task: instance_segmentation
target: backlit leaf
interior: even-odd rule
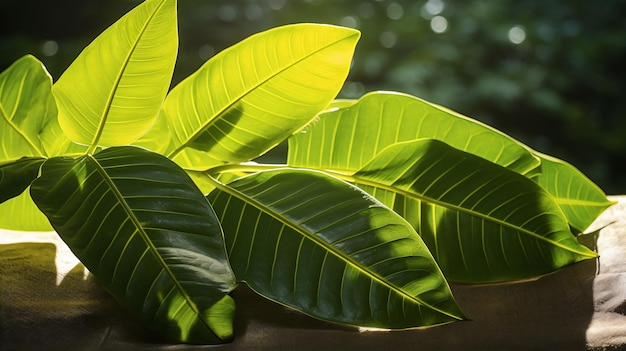
[[[51,92],[51,78],[39,60],[30,55],[25,55],[0,74],[0,163],[11,162],[28,156],[42,157],[46,154],[39,138],[39,134],[48,119],[56,118],[56,107]]]
[[[109,146],[128,144],[141,136],[153,125],[169,87],[177,52],[178,43],[176,9],[176,0],[147,0],[129,12],[101,34],[88,46],[82,52],[54,85],[53,90],[59,109],[59,122],[63,130],[73,141],[94,147],[98,145]]]
[[[385,92],[368,93],[356,102],[338,102],[335,108],[320,114],[319,119],[292,136],[289,140],[288,165],[295,167],[304,167],[348,171],[356,171],[372,159],[384,148],[395,143],[423,138],[440,140],[458,149],[466,151],[508,168],[521,174],[532,176],[538,171],[539,159],[531,153],[530,149],[500,132],[479,122],[457,114],[441,107],[405,94]]]
[[[163,152],[185,168],[199,170],[226,162],[246,161],[262,154],[304,125],[329,104],[339,91],[348,73],[355,45],[360,35],[358,31],[352,29],[319,24],[297,24],[275,28],[252,36],[214,56],[195,73],[176,86],[167,96],[161,118],[166,118],[171,132],[171,142],[168,150]],[[156,138],[150,132],[136,144],[150,147],[150,141]]]

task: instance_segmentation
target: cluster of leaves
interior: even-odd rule
[[[398,329],[452,322],[466,318],[452,296],[448,281],[479,283],[508,281],[538,276],[597,255],[577,242],[575,234],[585,229],[610,203],[602,191],[571,165],[536,152],[492,128],[412,96],[385,92],[370,93],[357,100],[333,100],[345,81],[360,32],[348,28],[311,24],[290,25],[259,33],[219,53],[181,83],[169,91],[178,46],[176,0],[146,0],[93,40],[54,84],[42,64],[32,56],[24,56],[0,75],[0,202],[0,227],[19,230],[55,230],[100,283],[125,307],[152,329],[159,330],[168,340],[195,343],[219,343],[232,339],[235,302],[228,294],[242,281],[265,297],[320,319],[355,326]],[[286,165],[264,165],[251,162],[287,139],[289,148]]]

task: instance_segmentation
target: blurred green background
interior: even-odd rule
[[[426,0],[417,1],[363,0],[246,0],[234,1],[212,0],[180,0],[179,5],[180,51],[173,84],[184,78],[217,52],[257,32],[287,23],[306,22],[328,23],[358,28],[362,33],[352,70],[340,97],[356,98],[371,90],[393,90],[405,92],[445,106],[502,130],[537,150],[571,162],[610,194],[626,194],[626,99],[622,97],[626,82],[626,1],[535,0],[465,1]],[[0,71],[28,52],[42,60],[55,80],[85,46],[102,31],[140,1],[136,0],[27,1],[3,0],[0,7],[3,19],[0,24]]]

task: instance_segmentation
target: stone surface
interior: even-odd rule
[[[584,238],[601,253],[599,260],[585,261],[532,281],[483,286],[453,285],[453,291],[460,306],[472,320],[424,329],[398,332],[365,332],[318,321],[258,297],[243,285],[233,292],[238,304],[235,324],[236,338],[232,344],[216,346],[163,345],[154,343],[154,335],[150,335],[117,304],[85,271],[54,233],[23,233],[0,231],[0,350],[44,349],[49,350],[123,350],[148,349],[156,350],[199,349],[238,350],[372,350],[394,349],[447,350],[583,350],[587,349],[608,350],[626,347],[626,197],[614,197],[620,202],[601,215]]]

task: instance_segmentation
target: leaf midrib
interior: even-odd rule
[[[198,308],[169,267],[154,245],[145,231],[139,220],[135,215],[132,209],[128,205],[123,195],[119,190],[104,168],[93,155],[86,155],[87,160],[92,162],[96,170],[111,190],[118,202],[132,222],[137,231],[147,246],[174,284],[179,293],[182,295],[186,302],[191,308],[198,318],[207,327],[205,328],[213,333],[212,329],[207,322],[202,318]]]
[[[0,103],[0,111],[4,120],[6,121],[8,125],[28,143],[30,147],[36,151],[38,156],[45,156],[45,153],[36,145],[33,142],[9,117],[9,115],[5,109],[3,103]],[[27,71],[22,78],[20,82],[17,102],[16,105],[16,109],[18,108],[19,104],[20,97],[22,96],[23,90],[26,83],[27,78],[31,71]]]
[[[221,109],[194,133],[193,133],[178,147],[173,150],[168,156],[171,160],[186,148],[196,138],[210,128],[213,124],[217,123],[224,114],[245,97],[274,78],[303,61],[333,46],[358,34],[357,33],[353,33],[341,39],[328,44],[295,61],[291,64],[284,67],[260,81],[249,89],[236,97],[234,100],[227,104]],[[195,75],[192,79],[195,79],[199,76]]]
[[[145,32],[158,12],[163,6],[165,2],[170,0],[161,0],[161,2],[154,10],[145,22],[143,26],[127,55],[122,66],[119,71],[112,88],[106,101],[105,108],[102,113],[98,127],[89,148],[86,153],[91,155],[95,150],[104,130],[112,104],[113,99],[114,99],[120,83],[132,56],[133,55],[138,44],[141,40]]]
[[[360,178],[354,175],[349,175],[340,173],[336,173],[332,171],[324,170],[327,172],[354,184],[360,184],[385,190],[394,193],[402,195],[406,197],[425,202],[463,213],[510,228],[531,236],[537,239],[558,247],[567,251],[582,255],[588,257],[594,257],[585,252],[580,252],[563,245],[559,242],[553,241],[545,237],[526,229],[517,226],[499,219],[491,217],[481,213],[449,203],[437,200],[433,198],[384,184]]]
[[[211,183],[219,190],[242,201],[255,207],[260,211],[269,215],[273,218],[306,238],[311,240],[320,246],[324,248],[326,252],[330,252],[341,259],[352,265],[365,275],[382,285],[387,287],[399,295],[404,296],[408,299],[413,301],[441,314],[457,320],[463,320],[463,318],[442,310],[429,304],[415,296],[410,295],[404,292],[396,286],[386,282],[383,278],[362,268],[364,266],[347,256],[341,255],[333,246],[311,234],[311,233],[294,224],[288,219],[284,217],[280,213],[237,190],[224,184],[209,176]]]

